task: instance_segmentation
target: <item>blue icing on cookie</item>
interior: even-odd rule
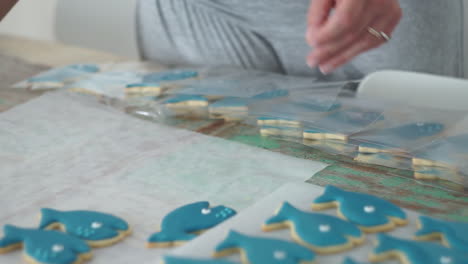
[[[439,123],[426,123],[422,122],[420,123],[413,123],[407,124],[393,128],[389,128],[387,132],[382,131],[386,134],[394,134],[402,138],[410,140],[415,140],[419,139],[423,137],[428,137],[436,135],[442,132],[444,128],[444,125]]]
[[[164,101],[163,103],[166,104],[171,104],[184,102],[191,101],[197,101],[208,102],[208,99],[203,96],[198,95],[194,95],[182,94],[170,98]]]
[[[127,83],[126,88],[143,87],[159,87],[159,84],[155,83],[131,83],[133,84],[128,84]]]
[[[312,99],[305,103],[301,103],[301,105],[307,109],[308,109],[315,112],[331,112],[336,110],[340,108],[341,106],[342,105],[334,100],[328,99]]]
[[[287,202],[284,202],[276,215],[267,220],[264,225],[264,230],[274,229],[278,228],[277,225],[284,227],[286,226],[290,228],[293,233],[293,237],[314,250],[318,252],[322,251],[328,247],[334,247],[347,246],[363,242],[364,236],[360,229],[353,224],[333,216],[323,214],[304,212],[294,207]]]
[[[68,234],[87,241],[92,242],[114,239],[130,231],[128,225],[124,220],[112,215],[93,211],[61,211],[45,208],[41,210],[41,218],[40,227],[41,229],[50,228],[54,228],[54,225],[60,225],[65,231]]]
[[[225,261],[226,260],[208,259],[194,259],[177,257],[169,256],[165,256],[163,259],[163,264],[234,264],[233,262]]]
[[[71,264],[80,259],[89,258],[91,250],[85,242],[79,239],[57,231],[44,230],[38,229],[29,229],[6,225],[4,229],[5,238],[0,239],[0,253],[2,248],[12,247],[18,244],[22,244],[25,254],[37,262],[47,264]]]
[[[372,231],[371,227],[376,227],[387,226],[386,230],[392,229],[397,225],[402,224],[400,225],[406,224],[407,220],[406,213],[399,207],[385,200],[372,195],[361,193],[346,191],[331,185],[327,185],[323,194],[316,198],[313,203],[313,208],[320,209],[321,204],[329,204],[331,208],[338,206],[340,214],[349,221],[358,225],[365,231]],[[339,205],[333,204],[338,203]]]
[[[157,244],[170,244],[189,241],[197,236],[193,233],[209,229],[223,222],[236,214],[236,213],[233,209],[223,206],[218,206],[211,208],[209,202],[198,202],[196,203],[189,204],[176,209],[164,217],[161,226],[161,231],[150,236],[148,240],[150,246]]]
[[[275,239],[256,237],[248,236],[234,231],[230,231],[226,239],[221,242],[215,249],[216,253],[215,254],[235,249],[238,249],[245,253],[246,261],[251,264],[275,263],[292,264],[297,264],[303,262],[312,262],[315,258],[315,254],[307,248],[291,242]]]
[[[468,255],[462,253],[458,251],[450,249],[434,243],[428,242],[423,242],[400,239],[381,233],[377,235],[377,240],[378,244],[370,257],[371,261],[380,261],[392,258],[396,258],[395,254],[391,254],[396,251],[403,256],[408,261],[404,263],[415,264],[468,264]]]
[[[252,99],[257,100],[265,100],[279,98],[281,97],[285,97],[289,95],[289,91],[287,90],[272,90],[274,91],[269,91],[258,94],[252,97]]]
[[[419,216],[420,229],[416,233],[416,238],[422,238],[427,237],[430,239],[436,238],[440,238],[451,248],[463,252],[468,253],[468,223],[454,222],[439,220],[425,216]]]
[[[192,78],[196,78],[198,76],[198,72],[197,71],[187,70],[171,70],[173,71],[160,72],[148,74],[143,77],[143,82],[157,83],[171,81],[178,81]]]
[[[99,72],[99,67],[95,65],[91,64],[76,64],[50,70],[44,73],[37,76],[33,77],[28,80],[30,82],[61,82],[67,79],[79,76],[83,74],[94,73]]]
[[[226,107],[245,107],[248,105],[248,101],[246,98],[232,97],[227,97],[215,102],[210,105],[211,108]]]

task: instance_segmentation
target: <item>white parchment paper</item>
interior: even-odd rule
[[[40,208],[47,207],[65,210],[88,209],[111,213],[126,219],[134,230],[133,235],[120,244],[107,248],[95,250],[92,262],[98,264],[156,263],[157,258],[168,250],[148,249],[144,248],[147,237],[156,230],[163,216],[175,208],[188,202],[207,200],[214,204],[223,204],[241,210],[288,182],[302,182],[324,168],[325,164],[295,158],[229,141],[139,120],[97,102],[91,97],[54,91],[0,114],[0,225],[11,224],[27,227],[38,226],[38,216]],[[20,251],[0,256],[0,264],[19,263],[21,256]]]

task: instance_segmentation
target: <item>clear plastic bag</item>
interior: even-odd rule
[[[449,111],[437,109],[409,107],[410,106],[400,106],[390,109],[383,113],[384,119],[380,122],[367,127],[366,130],[352,136],[353,139],[360,142],[359,151],[365,153],[388,153],[397,154],[403,156],[410,156],[410,152],[439,138],[446,136],[452,127],[465,116],[465,113],[457,111]]]
[[[125,99],[125,89],[129,84],[138,83],[140,82],[142,77],[140,74],[133,72],[100,72],[102,73],[95,74],[83,79],[66,85],[64,88],[74,92],[87,93],[87,94],[104,95],[112,98]]]
[[[335,140],[348,141],[350,136],[363,130],[372,124],[378,123],[385,119],[383,113],[385,110],[382,105],[370,101],[357,98],[338,98],[336,104],[340,105],[340,108],[318,119],[307,117],[303,119],[304,125],[304,139],[311,139],[320,140],[327,139],[331,139]]]
[[[14,88],[27,88],[32,90],[49,89],[54,89],[61,88],[67,84],[92,75],[100,71],[100,67],[95,64],[76,64],[52,69],[41,73],[28,79],[13,85]]]

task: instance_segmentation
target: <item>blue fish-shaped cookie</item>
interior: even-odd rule
[[[468,253],[468,223],[454,222],[439,220],[425,216],[420,216],[418,224],[419,228],[415,235],[417,240],[441,240],[444,245],[453,249]]]
[[[204,201],[190,204],[178,208],[166,215],[162,221],[160,232],[154,233],[149,237],[147,247],[170,247],[179,245],[191,240],[197,236],[197,234],[213,227],[223,222],[236,214],[236,213],[233,209],[223,206],[218,206],[211,208],[209,202]]]
[[[177,81],[195,78],[199,75],[197,71],[189,70],[171,70],[169,71],[152,73],[148,74],[143,77],[143,82],[148,83],[157,83],[164,82]]]
[[[89,74],[98,72],[100,70],[98,66],[93,64],[73,64],[75,65],[70,65],[63,67],[50,70],[39,75],[31,78],[27,81],[32,82],[63,82],[69,79],[78,77],[85,74]]]
[[[83,240],[93,247],[101,247],[110,245],[120,241],[132,232],[126,221],[113,215],[92,211],[61,211],[45,208],[41,210],[41,214],[40,229],[60,229],[68,234]]]
[[[165,256],[163,259],[161,264],[235,264],[232,262],[223,260],[211,259],[199,259],[185,258],[170,256]]]
[[[267,220],[261,228],[265,231],[270,231],[278,229],[287,228],[291,228],[292,237],[299,243],[307,247],[320,254],[327,254],[341,252],[352,248],[363,243],[365,239],[364,235],[358,227],[351,223],[330,215],[304,212],[294,207],[287,202],[284,202],[278,211],[276,215]]]
[[[230,255],[239,251],[243,257],[243,263],[255,264],[272,263],[292,264],[307,263],[313,263],[315,259],[315,254],[307,248],[291,242],[275,239],[255,237],[245,235],[231,230],[228,235],[227,238],[216,247],[214,257],[222,257]]]
[[[85,242],[75,237],[57,231],[36,229],[21,228],[10,225],[6,225],[4,228],[4,237],[0,241],[0,254],[6,253],[22,247],[25,255],[26,260],[30,263],[45,264],[79,264],[91,258],[91,249]]]
[[[327,185],[323,194],[315,199],[312,205],[313,210],[321,210],[338,207],[338,215],[347,220],[359,226],[364,232],[379,232],[391,230],[400,225],[406,225],[408,221],[406,214],[401,208],[385,200],[375,196],[362,193],[346,191],[337,187],[331,185]]]
[[[381,233],[377,235],[377,246],[370,255],[371,262],[380,262],[392,259],[398,259],[403,264],[468,264],[468,255],[455,250],[450,249],[435,243],[427,242],[423,242],[400,239]]]

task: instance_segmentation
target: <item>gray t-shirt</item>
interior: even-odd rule
[[[301,76],[313,76],[323,79],[337,80],[356,79],[374,71],[386,69],[406,70],[458,77],[463,75],[463,0],[400,0],[404,17],[389,43],[379,48],[361,55],[332,74],[324,76],[316,69],[310,69],[306,63],[306,57],[311,49],[305,42],[306,16],[310,0],[140,0],[137,9],[138,40],[142,58],[153,60],[170,65],[185,65],[204,66],[231,65],[278,72]]]

